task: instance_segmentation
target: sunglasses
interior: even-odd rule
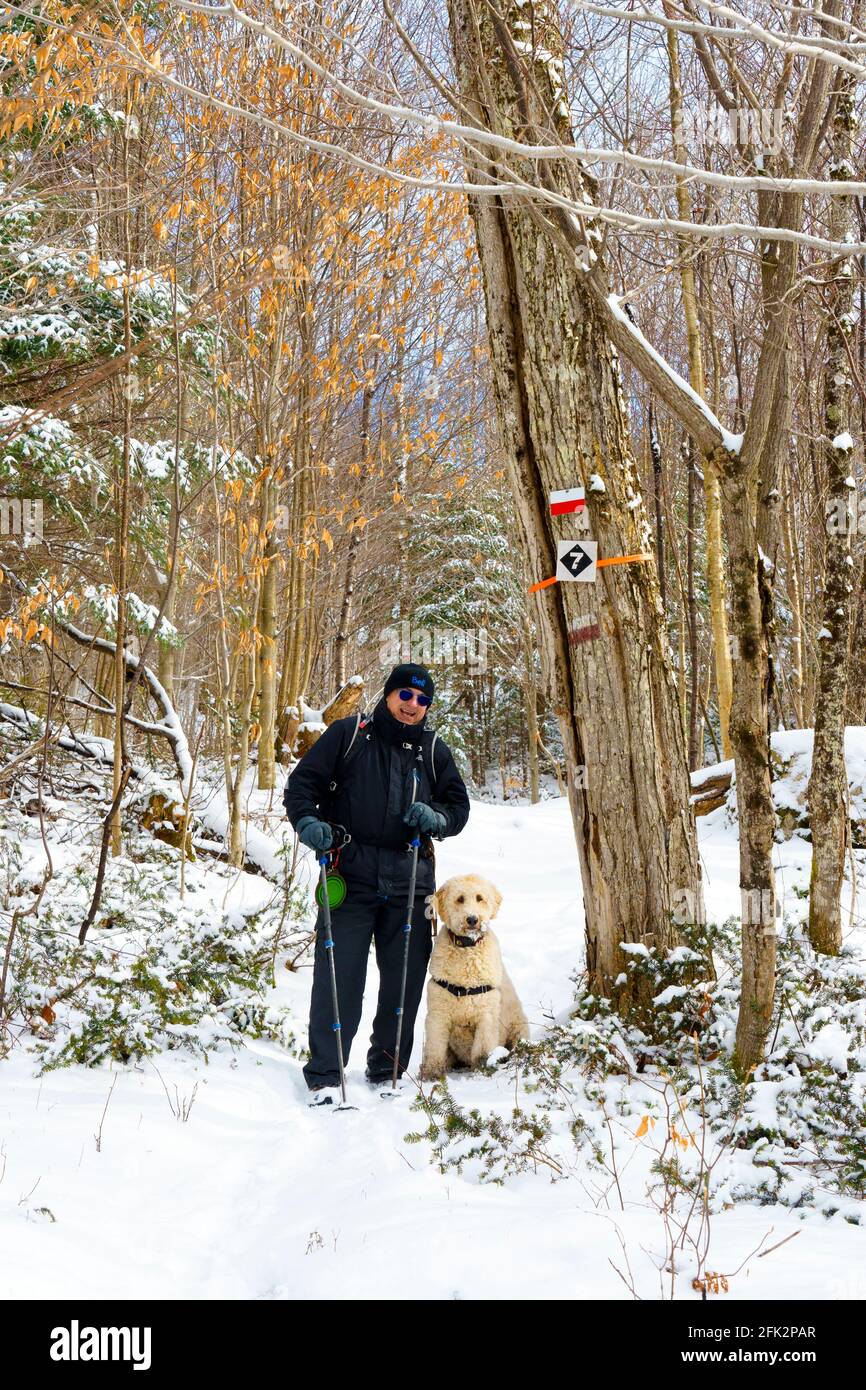
[[[432,698],[413,690],[403,689],[398,690],[399,699],[405,703],[410,703],[414,698],[422,708],[428,708],[432,701]]]

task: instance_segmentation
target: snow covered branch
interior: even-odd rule
[[[146,664],[142,665],[134,654],[124,651],[123,655],[126,672],[137,673],[141,667],[141,678],[161,711],[162,719],[147,724],[147,731],[168,740],[177,770],[184,796],[188,794],[192,773],[192,758],[186,736],[170,698],[156,675]],[[79,628],[55,610],[51,617],[52,623],[74,642],[90,650],[116,656],[117,644],[110,639],[91,635]],[[0,571],[19,593],[28,594],[28,589],[9,567],[0,562]]]
[[[621,298],[611,292],[605,299],[608,312],[607,329],[618,350],[636,369],[682,423],[707,455],[720,447],[735,455],[740,452],[743,437],[725,429],[708,405],[692,387],[657,351],[623,309]]]
[[[866,242],[844,244],[794,229],[736,221],[716,223],[643,216],[606,206],[571,200],[552,189],[540,187],[509,170],[511,176],[480,184],[460,180],[411,174],[393,165],[383,164],[344,146],[300,132],[285,122],[205,92],[171,74],[147,58],[141,50],[99,33],[91,39],[117,52],[141,73],[197,102],[267,130],[303,148],[327,155],[368,173],[419,190],[493,198],[505,194],[526,196],[637,234],[669,233],[710,240],[743,238],[769,242],[792,242],[829,255],[866,254]],[[627,166],[741,192],[791,192],[827,196],[866,196],[865,182],[831,180],[725,175],[696,166],[624,151],[556,144],[527,144],[450,118],[366,94],[344,80],[292,40],[263,21],[254,19],[230,0],[221,5],[198,4],[193,0],[170,0],[176,8],[216,19],[225,18],[266,38],[353,105],[387,119],[396,127],[417,126],[434,136],[445,136],[463,149],[482,140],[486,147],[525,160],[575,161]],[[695,26],[691,21],[673,22],[648,12],[627,12],[614,7],[584,6],[592,12],[610,13],[629,20],[640,14],[654,23],[673,24],[718,36],[720,31],[712,26]],[[847,68],[850,59],[803,44],[808,55],[825,57]],[[67,26],[39,15],[40,21],[61,32],[71,32]],[[35,18],[27,6],[7,6],[11,12]],[[734,32],[727,28],[721,32],[727,40]],[[858,70],[866,77],[866,66],[855,65]],[[455,96],[449,95],[453,106],[459,105]]]

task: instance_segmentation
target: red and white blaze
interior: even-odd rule
[[[550,515],[561,515],[570,514],[581,511],[585,508],[585,490],[581,488],[567,489],[550,491]]]

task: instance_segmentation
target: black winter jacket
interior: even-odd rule
[[[447,827],[439,839],[461,832],[468,819],[470,803],[466,789],[448,746],[439,738],[435,747],[435,785],[431,788],[429,774],[429,749],[421,753],[426,720],[413,726],[403,724],[390,713],[383,697],[375,707],[371,723],[356,736],[366,744],[343,768],[343,760],[356,727],[355,715],[333,722],[310,748],[290,774],[284,794],[285,810],[294,828],[307,815],[343,825],[353,837],[340,853],[338,867],[350,889],[353,881],[375,889],[384,898],[399,897],[408,891],[411,863],[410,840],[413,832],[403,819],[413,799],[412,788],[416,773],[418,779],[413,800],[425,803],[444,815]],[[428,842],[419,854],[416,893],[427,894],[435,888],[432,849]]]

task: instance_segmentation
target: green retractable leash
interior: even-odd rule
[[[337,870],[341,850],[350,842],[351,836],[342,825],[329,823],[332,833],[332,843],[327,854],[334,857],[331,868],[317,886],[315,892],[315,899],[318,906],[324,908],[324,898],[325,890],[322,884],[327,883],[327,898],[329,908],[335,909],[341,906],[347,895],[347,885],[345,880]]]

